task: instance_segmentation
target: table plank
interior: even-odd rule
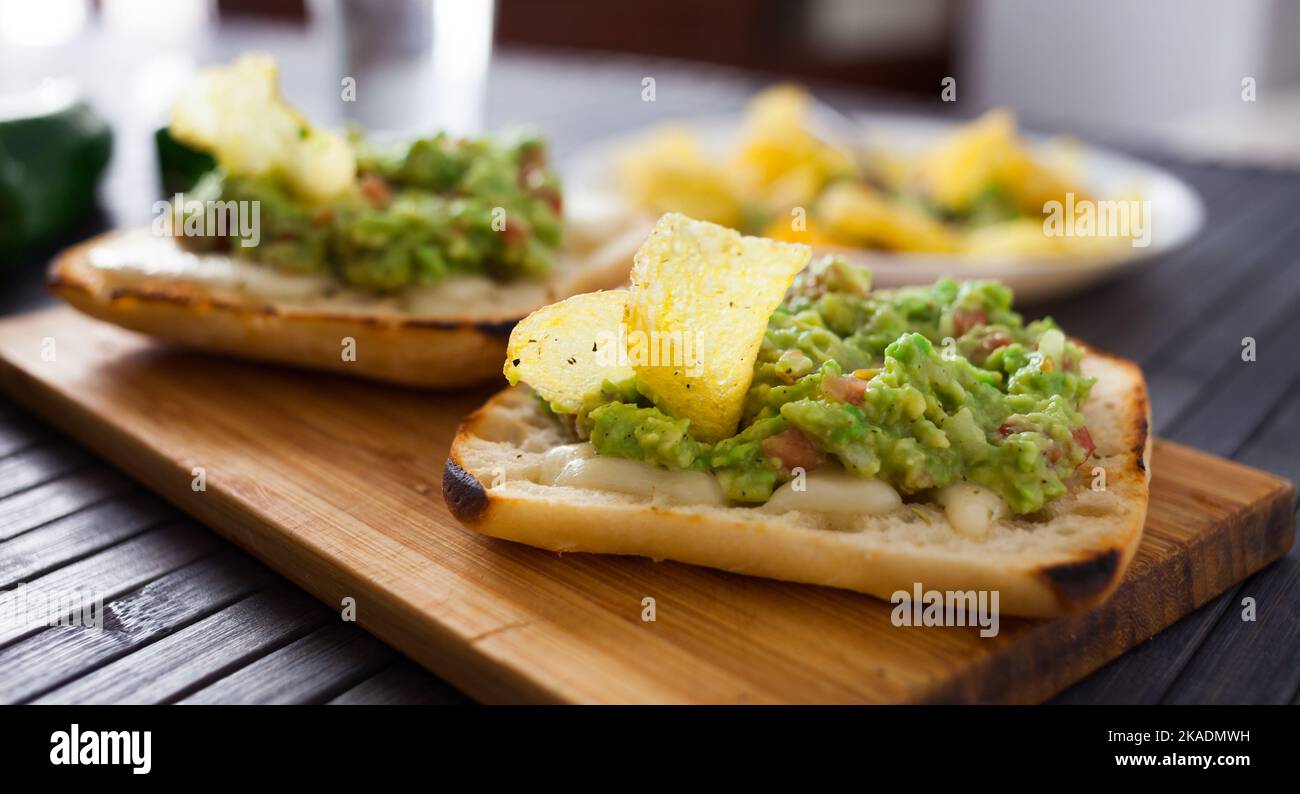
[[[1231,454],[1243,433],[1253,429],[1282,395],[1282,391],[1300,372],[1300,355],[1296,355],[1293,344],[1300,325],[1294,306],[1300,305],[1300,276],[1291,264],[1292,251],[1300,249],[1300,228],[1283,242],[1292,247],[1270,253],[1275,260],[1270,270],[1248,278],[1258,296],[1222,295],[1218,310],[1204,315],[1197,324],[1155,354],[1145,367],[1153,403],[1161,408],[1155,417],[1157,433],[1165,433],[1177,423],[1181,426],[1184,442],[1224,454]],[[1242,361],[1243,339],[1250,336],[1256,343],[1256,361]]]
[[[15,494],[0,501],[0,541],[5,541],[136,487],[126,477],[105,465],[101,464],[77,472],[71,475]]]
[[[394,651],[353,624],[337,620],[257,660],[181,700],[181,704],[216,704],[220,703],[257,704],[320,703],[349,688],[381,669],[396,656]]]
[[[179,513],[152,494],[136,491],[101,503],[58,519],[42,527],[32,530],[0,544],[0,589],[12,587],[24,580],[33,578],[138,534],[166,520],[178,520]]]
[[[1300,375],[1300,359],[1295,346],[1300,337],[1300,313],[1293,308],[1300,303],[1300,288],[1292,293],[1298,302],[1280,309],[1274,323],[1257,332],[1258,360],[1254,362],[1241,361],[1239,336],[1234,350],[1222,350],[1228,357],[1227,365],[1216,373],[1211,384],[1184,413],[1180,415],[1172,436],[1186,443],[1221,454],[1233,455],[1283,403],[1295,395],[1295,378]],[[1233,344],[1232,340],[1225,340],[1223,348]]]
[[[330,705],[440,705],[463,704],[471,702],[466,696],[415,664],[403,658],[379,673],[358,684],[330,701]]]
[[[209,532],[186,521],[157,528],[77,562],[58,569],[27,584],[28,592],[56,594],[83,592],[97,594],[106,603],[116,597],[131,592],[150,581],[212,552],[221,543]],[[0,625],[0,648],[46,628],[16,621]]]
[[[103,632],[76,627],[52,627],[0,650],[0,670],[7,671],[0,679],[0,703],[25,702],[134,651],[189,624],[218,611],[276,580],[275,574],[229,546],[224,551],[185,565],[106,605],[106,618]]]
[[[288,583],[277,583],[267,590],[253,594],[212,615],[35,699],[35,703],[133,703],[171,703],[301,636],[325,622],[330,614],[324,607]]]
[[[1300,375],[1285,390],[1286,398],[1268,415],[1267,420],[1258,431],[1252,434],[1235,456],[1243,462],[1275,472],[1295,482],[1300,482]]]
[[[66,440],[57,439],[29,447],[0,459],[0,499],[10,496],[48,482],[88,464],[91,459],[85,449]]]
[[[3,401],[0,405],[0,458],[4,458],[50,437],[49,427],[38,421],[25,411],[20,410],[16,405]]]

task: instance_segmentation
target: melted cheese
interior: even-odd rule
[[[903,502],[897,491],[887,483],[876,479],[865,479],[842,470],[820,469],[807,474],[801,489],[796,489],[797,479],[787,482],[776,490],[763,509],[772,512],[801,511],[820,513],[876,515],[887,513],[901,506]]]
[[[556,479],[567,464],[572,461],[594,457],[596,453],[591,443],[578,443],[558,446],[549,450],[543,455],[538,473],[539,483],[547,485],[555,485]]]
[[[589,443],[560,446],[549,451],[543,458],[538,477],[543,484],[615,492],[661,500],[680,505],[725,505],[726,499],[714,475],[699,471],[671,471],[628,459],[597,455]]]
[[[981,486],[970,483],[956,483],[938,490],[937,501],[944,509],[945,514],[954,531],[963,536],[978,540],[984,540],[994,522],[1005,514],[1006,508],[1002,499],[994,492]]]
[[[190,253],[179,247],[171,237],[153,235],[146,229],[129,230],[89,249],[90,265],[119,282],[164,280],[203,284],[215,289],[224,289],[249,292],[270,299],[306,300],[326,293],[336,282],[326,276],[292,275],[223,255]]]

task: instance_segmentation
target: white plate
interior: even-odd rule
[[[1198,233],[1204,222],[1204,206],[1198,194],[1184,182],[1161,168],[1111,151],[1079,144],[1075,153],[1079,173],[1091,194],[1105,197],[1138,194],[1150,204],[1150,244],[1144,247],[1117,246],[1100,255],[1061,258],[1039,257],[977,257],[964,255],[888,252],[859,249],[838,249],[841,253],[871,266],[878,286],[930,283],[940,276],[998,279],[1013,288],[1021,304],[1069,295],[1183,245]],[[586,204],[622,205],[614,180],[617,152],[643,142],[654,130],[643,130],[590,143],[562,165],[566,195]],[[855,117],[867,147],[906,153],[923,150],[957,127],[957,123],[897,114],[866,114]],[[686,120],[679,124],[695,131],[709,151],[728,152],[739,131],[740,118],[734,117]],[[1046,155],[1053,146],[1053,138],[1021,132],[1031,149]],[[820,129],[842,129],[844,124],[829,125],[814,123]]]

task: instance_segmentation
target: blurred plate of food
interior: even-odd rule
[[[593,143],[571,157],[563,171],[573,202],[612,213],[639,210],[651,215],[676,211],[755,234],[806,243],[869,264],[880,286],[928,283],[941,276],[999,279],[1011,286],[1023,302],[1068,295],[1180,246],[1196,235],[1204,221],[1203,203],[1192,188],[1172,174],[1149,163],[1072,140],[1020,132],[1013,115],[999,109],[965,122],[898,114],[865,114],[850,120],[823,106],[797,86],[777,85],[754,96],[743,115],[679,121]]]

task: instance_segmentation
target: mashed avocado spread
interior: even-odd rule
[[[544,142],[528,134],[509,138],[458,139],[441,134],[401,144],[379,145],[355,138],[350,142],[356,158],[356,179],[347,191],[326,201],[312,201],[295,194],[287,181],[275,174],[235,177],[213,170],[186,197],[187,201],[260,201],[260,233],[256,245],[245,246],[237,235],[183,238],[192,249],[221,249],[291,273],[331,274],[347,285],[381,292],[429,284],[453,274],[482,274],[499,280],[544,276],[550,270],[561,241],[561,193],[555,176],[548,168]]]
[[[801,273],[769,321],[737,434],[712,445],[693,438],[689,421],[664,414],[637,378],[604,385],[585,399],[575,423],[599,454],[635,459],[666,468],[713,471],[730,500],[761,504],[799,469],[807,471],[832,462],[863,478],[879,478],[907,495],[962,481],[977,483],[999,494],[1015,514],[1032,513],[1066,492],[1064,481],[1092,455],[1094,446],[1079,410],[1094,382],[1080,373],[1081,352],[1050,319],[1026,323],[1011,308],[1011,290],[997,282],[965,282],[943,279],[930,286],[871,291],[869,271],[837,258],[824,258]]]

